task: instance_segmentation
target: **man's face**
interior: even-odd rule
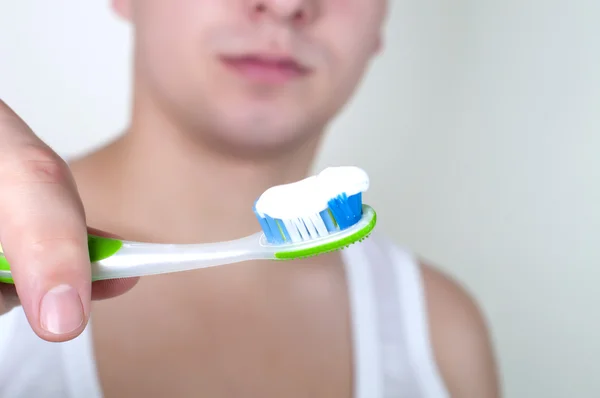
[[[370,60],[379,48],[387,0],[113,0],[115,9],[134,24],[136,45],[135,49],[137,82],[166,106],[177,118],[178,122],[208,134],[206,138],[223,145],[260,150],[298,143],[322,128],[348,100],[359,82]]]

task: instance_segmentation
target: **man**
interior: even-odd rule
[[[4,191],[0,199],[0,240],[12,267],[21,306],[0,318],[0,397],[323,397],[423,397],[492,398],[500,396],[494,362],[484,321],[472,300],[454,282],[428,266],[416,263],[407,253],[377,235],[347,251],[289,263],[251,262],[189,272],[90,284],[90,269],[86,246],[86,224],[131,240],[186,243],[218,241],[240,237],[258,229],[250,206],[267,187],[301,179],[309,172],[318,144],[330,120],[348,100],[381,45],[381,33],[387,5],[384,0],[112,0],[115,11],[135,27],[134,95],[130,127],[119,139],[67,166],[4,104],[0,116],[0,174]],[[13,286],[3,286],[4,313],[17,303]]]

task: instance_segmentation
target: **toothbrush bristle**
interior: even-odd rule
[[[277,244],[296,243],[325,237],[333,233],[347,229],[358,223],[362,216],[362,192],[349,196],[343,193],[329,200],[327,209],[315,214],[308,214],[301,217],[290,219],[283,219],[273,218],[265,214],[261,215],[254,207],[254,212],[260,224],[268,243]]]

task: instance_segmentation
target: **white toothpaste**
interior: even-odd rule
[[[316,176],[312,176],[303,180],[293,183],[275,186],[264,192],[256,203],[256,210],[260,216],[268,215],[273,218],[282,219],[296,218],[301,216],[297,214],[305,214],[318,213],[327,207],[327,202],[323,200],[323,195],[320,194],[319,185]]]
[[[349,197],[358,193],[365,192],[369,189],[369,178],[366,172],[360,168],[352,166],[344,166],[342,167],[332,167],[324,169],[317,177],[320,184],[322,192],[328,199],[328,200],[341,194],[344,193]]]
[[[328,167],[316,176],[312,176],[298,182],[276,186],[269,189],[263,193],[256,203],[256,211],[262,218],[266,215],[278,219],[293,219],[320,213],[328,207],[328,201],[337,196],[343,194],[350,196],[367,191],[369,187],[369,178],[365,171],[357,167],[349,166],[345,167]]]

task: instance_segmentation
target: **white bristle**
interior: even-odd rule
[[[307,217],[303,217],[302,220],[305,225],[310,236],[313,238],[317,236],[317,231],[310,217],[311,216]]]
[[[306,217],[291,219],[293,220],[283,220],[284,225],[290,236],[292,242],[298,242],[327,236],[329,233],[324,222],[319,214],[313,214]]]
[[[284,225],[290,236],[291,240],[295,243],[300,242],[303,240],[297,228],[296,228],[294,224],[291,220],[285,219],[284,221],[283,219]]]
[[[307,240],[311,238],[302,219],[298,218],[297,218],[293,220],[294,227],[295,226],[296,227],[301,236],[303,240]]]
[[[319,236],[325,236],[329,234],[329,233],[323,220],[319,214],[313,214],[309,217],[314,226]]]

